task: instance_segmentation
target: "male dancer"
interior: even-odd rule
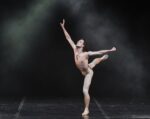
[[[64,18],[62,23],[60,23],[60,24],[62,28],[64,33],[67,40],[71,46],[74,52],[74,57],[75,63],[77,67],[81,72],[83,76],[85,76],[84,80],[83,89],[84,98],[85,108],[82,114],[82,116],[85,116],[89,114],[89,106],[90,100],[89,89],[93,75],[93,69],[96,65],[105,60],[109,58],[108,57],[107,53],[111,52],[116,51],[116,49],[114,46],[112,49],[108,50],[92,51],[83,51],[84,47],[84,40],[82,39],[78,40],[76,44],[74,43],[69,34],[66,30],[64,24],[65,26],[65,22]],[[95,55],[103,55],[102,57],[96,58],[90,63],[88,62],[89,56],[93,56]]]

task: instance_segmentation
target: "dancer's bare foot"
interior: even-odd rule
[[[110,50],[112,51],[116,51],[116,47],[114,47]]]
[[[101,58],[104,60],[108,59],[109,55],[107,54],[106,54]]]
[[[82,116],[87,116],[89,114],[89,110],[87,109],[86,108],[82,114]]]

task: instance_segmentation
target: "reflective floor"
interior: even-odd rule
[[[81,114],[83,110],[83,102],[82,98],[33,98],[35,99],[31,98],[24,97],[18,99],[12,98],[8,99],[0,99],[0,119],[150,119],[150,101],[147,99],[133,99],[127,100],[115,99],[111,99],[107,98],[107,99],[94,98],[94,96],[91,100],[90,109],[90,115],[87,117],[82,117]]]

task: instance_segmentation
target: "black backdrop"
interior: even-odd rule
[[[32,36],[29,41],[26,36],[22,37],[27,41],[22,46],[18,45],[11,45],[14,44],[8,41],[11,40],[11,37],[7,38],[6,39],[4,35],[6,31],[6,36],[10,36],[8,35],[6,30],[9,29],[9,25],[7,26],[8,21],[14,18],[19,14],[21,14],[23,19],[24,11],[28,11],[30,5],[34,6],[34,4],[38,1],[34,0],[26,0],[22,1],[18,0],[5,0],[0,3],[0,47],[0,96],[9,95],[13,95],[20,96],[24,95],[31,96],[78,96],[82,94],[83,77],[80,73],[76,68],[74,64],[73,57],[73,53],[69,45],[65,39],[64,35],[59,25],[63,18],[67,19],[66,20],[66,27],[69,31],[75,43],[79,38],[84,37],[87,41],[87,45],[88,49],[93,50],[97,50],[98,48],[94,48],[94,45],[92,46],[89,41],[91,40],[88,36],[81,32],[85,29],[80,29],[80,25],[82,25],[82,12],[78,12],[75,14],[72,13],[70,8],[66,5],[70,3],[64,3],[58,1],[51,5],[52,9],[48,9],[46,12],[46,18],[40,22],[41,26],[31,30],[37,30],[33,33],[27,31],[28,35],[27,36]],[[148,73],[150,69],[149,58],[150,60],[149,51],[149,37],[150,32],[149,27],[150,27],[149,8],[147,3],[141,2],[136,2],[132,3],[123,1],[114,1],[116,2],[93,0],[92,4],[94,7],[93,14],[98,14],[106,12],[109,12],[113,14],[111,17],[106,16],[106,20],[109,18],[110,21],[114,19],[113,17],[117,17],[117,20],[122,22],[113,24],[121,24],[121,30],[125,29],[128,34],[127,41],[122,42],[133,50],[133,54],[137,57],[133,60],[140,59],[141,64],[143,72],[140,81],[134,82],[132,77],[128,80],[125,73],[120,73],[113,67],[118,66],[125,65],[127,64],[123,64],[131,61],[124,62],[123,63],[121,59],[117,61],[118,55],[123,53],[120,47],[119,43],[111,43],[108,45],[102,46],[98,49],[111,48],[114,44],[117,48],[117,52],[111,54],[109,60],[99,65],[94,69],[95,71],[92,84],[90,90],[91,94],[96,96],[107,97],[134,97],[138,96],[142,97],[144,96],[149,97],[150,84],[149,77]],[[90,10],[89,4],[82,5],[83,11],[89,7]],[[23,52],[21,48],[16,48],[17,47],[23,47],[27,44],[27,48]],[[129,55],[129,54],[124,54],[122,59],[129,60],[125,58]],[[142,89],[136,87],[140,82],[142,86]],[[14,27],[14,31],[16,34],[20,34],[19,30],[16,32]],[[19,21],[19,16],[18,19],[15,19],[17,24]],[[15,46],[16,51],[11,51]],[[43,17],[42,16],[41,12],[39,12],[39,16]],[[20,52],[15,54],[14,52],[18,52],[20,49]],[[21,58],[17,59],[20,54]],[[132,70],[136,70],[135,66]],[[76,1],[77,4],[80,1]],[[20,41],[18,40],[16,44]],[[131,71],[128,75],[130,75]]]

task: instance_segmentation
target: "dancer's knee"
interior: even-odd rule
[[[89,95],[88,90],[89,89],[83,88],[83,93],[86,97],[87,96]]]

